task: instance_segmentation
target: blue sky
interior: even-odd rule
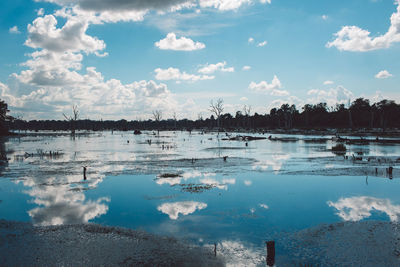
[[[310,0],[306,1],[290,0],[113,0],[16,0],[0,2],[0,97],[8,103],[13,115],[28,119],[62,119],[62,112],[69,113],[72,105],[78,105],[83,118],[100,119],[149,119],[153,110],[162,110],[164,119],[175,113],[180,117],[197,118],[200,113],[204,117],[211,116],[208,107],[212,99],[223,98],[226,113],[242,110],[244,105],[250,105],[253,112],[264,113],[283,103],[294,103],[299,109],[306,103],[326,102],[331,106],[361,97],[368,97],[372,102],[387,98],[400,101],[399,83],[400,57],[400,9],[397,0]]]

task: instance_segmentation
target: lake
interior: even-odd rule
[[[398,222],[400,214],[400,201],[398,172],[399,144],[349,144],[345,155],[332,154],[331,147],[337,143],[330,140],[332,136],[273,135],[275,140],[236,141],[228,140],[228,134],[161,131],[135,135],[131,132],[80,132],[74,139],[67,133],[38,132],[3,140],[1,150],[6,152],[8,160],[1,168],[0,191],[0,219],[31,222],[36,225],[49,225],[91,223],[145,230],[152,233],[177,237],[201,245],[216,243],[243,251],[249,257],[259,258],[265,254],[265,241],[277,239],[277,255],[289,253],[282,240],[289,233],[327,223],[370,220]],[[392,178],[385,171],[390,166],[395,166]],[[252,134],[252,136],[267,137],[271,134]],[[83,174],[84,165],[86,170],[86,180]]]

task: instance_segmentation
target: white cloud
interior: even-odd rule
[[[137,1],[115,0],[111,1],[107,0],[35,0],[38,1],[42,1],[54,3],[58,4],[62,6],[66,6],[70,4],[77,5],[84,10],[99,12],[110,11],[116,12],[124,10],[145,11],[149,10],[166,11],[170,10],[174,11],[187,6],[192,6],[192,0],[155,0]]]
[[[44,1],[58,4],[62,6],[72,5],[76,5],[80,8],[87,11],[101,12],[110,11],[115,13],[121,11],[127,10],[132,11],[146,11],[154,10],[160,12],[173,11],[180,10],[184,8],[195,8],[199,7],[204,8],[215,8],[221,11],[236,10],[245,4],[249,4],[253,3],[253,0],[184,0],[154,0],[138,1],[116,0],[112,1],[106,0],[35,0],[38,1]],[[271,3],[271,0],[260,0],[260,4]]]
[[[375,37],[371,37],[369,31],[360,28],[356,26],[344,26],[341,30],[334,34],[336,39],[326,44],[327,47],[335,47],[340,50],[345,51],[352,51],[363,52],[375,50],[380,49],[388,48],[394,43],[400,42],[400,1],[397,0],[396,2],[397,6],[398,4],[396,12],[392,14],[391,19],[391,24],[388,30],[385,34]]]
[[[29,47],[37,49],[43,49],[49,51],[58,53],[67,52],[78,52],[82,51],[86,53],[94,53],[105,49],[105,43],[101,40],[86,34],[86,31],[89,25],[87,21],[76,19],[68,19],[64,26],[61,28],[57,28],[57,19],[52,15],[47,15],[45,16],[36,18],[33,23],[28,25],[28,30],[29,36],[25,43]]]
[[[387,214],[392,222],[398,222],[400,214],[400,205],[393,205],[389,199],[383,199],[365,196],[361,196],[359,197],[341,198],[336,202],[329,201],[327,204],[331,207],[334,207],[338,211],[336,214],[346,221],[359,221],[363,219],[371,216],[371,211],[376,210]]]
[[[259,83],[252,82],[250,83],[248,88],[253,91],[259,93],[265,93],[276,96],[288,96],[289,92],[285,90],[278,90],[282,88],[282,85],[280,81],[276,75],[274,75],[274,77],[271,83],[265,82],[267,81],[262,81]]]
[[[37,10],[37,15],[39,16],[43,16],[45,12],[43,8],[39,8],[41,9]]]
[[[324,14],[325,15],[323,15],[320,17],[324,20],[327,20],[328,18],[328,16]]]
[[[235,10],[242,6],[244,4],[248,4],[252,3],[252,0],[199,0],[199,6],[205,8],[212,7],[222,11],[231,10]]]
[[[9,29],[9,33],[16,34],[20,34],[21,33],[18,28],[17,26],[14,26]]]
[[[326,85],[330,85],[334,84],[334,82],[329,80],[326,81],[325,80],[323,84]]]
[[[379,102],[384,99],[384,97],[381,91],[376,91],[375,94],[376,95],[374,95],[370,98],[371,102],[371,103],[375,103]]]
[[[246,97],[242,97],[241,96],[240,101],[248,101],[248,98]]]
[[[267,41],[264,41],[257,44],[258,47],[262,47],[266,45],[267,45]]]
[[[253,43],[254,42],[254,38],[250,37],[248,40],[248,43]]]
[[[242,70],[247,71],[251,69],[251,66],[246,66],[248,65],[244,66],[243,65]]]
[[[328,104],[328,106],[333,106],[338,103],[347,104],[354,96],[354,94],[350,91],[342,86],[337,86],[336,88],[328,89],[330,90],[325,90],[313,89],[308,91],[307,94],[312,97],[308,99],[307,102],[310,103],[314,104],[324,102]]]
[[[156,76],[154,77],[158,80],[168,80],[187,81],[191,81],[208,80],[216,78],[214,77],[216,76],[202,75],[187,74],[186,72],[182,72],[177,68],[173,68],[171,67],[167,69],[163,69],[159,68],[155,69]]]
[[[225,68],[227,67],[225,67],[227,63],[224,61],[225,62],[221,62],[214,64],[207,64],[203,67],[198,70],[199,73],[206,74],[211,74],[217,71],[226,72],[234,72],[234,68],[232,67]]]
[[[155,43],[155,46],[163,50],[187,51],[191,51],[203,49],[206,47],[204,43],[199,42],[195,42],[189,38],[183,37],[177,39],[175,33],[168,33],[166,37]]]
[[[377,75],[376,73],[375,78],[380,79],[384,79],[392,77],[394,75],[390,74],[387,70],[384,70],[380,71]]]
[[[201,210],[206,208],[207,204],[206,203],[191,201],[184,201],[180,202],[168,203],[163,203],[156,208],[163,213],[168,215],[171,220],[177,220],[180,214],[184,215],[188,215],[193,213],[197,210]]]

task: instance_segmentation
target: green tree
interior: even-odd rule
[[[6,101],[0,100],[0,135],[2,135],[3,136],[8,134],[8,129],[7,124],[6,122],[12,119],[12,117],[7,115],[8,111],[9,112],[7,103],[4,102]]]

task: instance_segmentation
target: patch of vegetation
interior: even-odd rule
[[[346,146],[343,144],[338,144],[334,146],[333,145],[332,150],[334,152],[346,152],[347,150]]]
[[[216,185],[212,184],[179,184],[180,187],[181,185],[181,191],[184,192],[197,193],[201,193],[208,190],[212,190],[211,189],[216,187]]]
[[[166,173],[162,174],[160,174],[159,173],[158,178],[170,178],[183,177],[179,174],[173,173]]]

